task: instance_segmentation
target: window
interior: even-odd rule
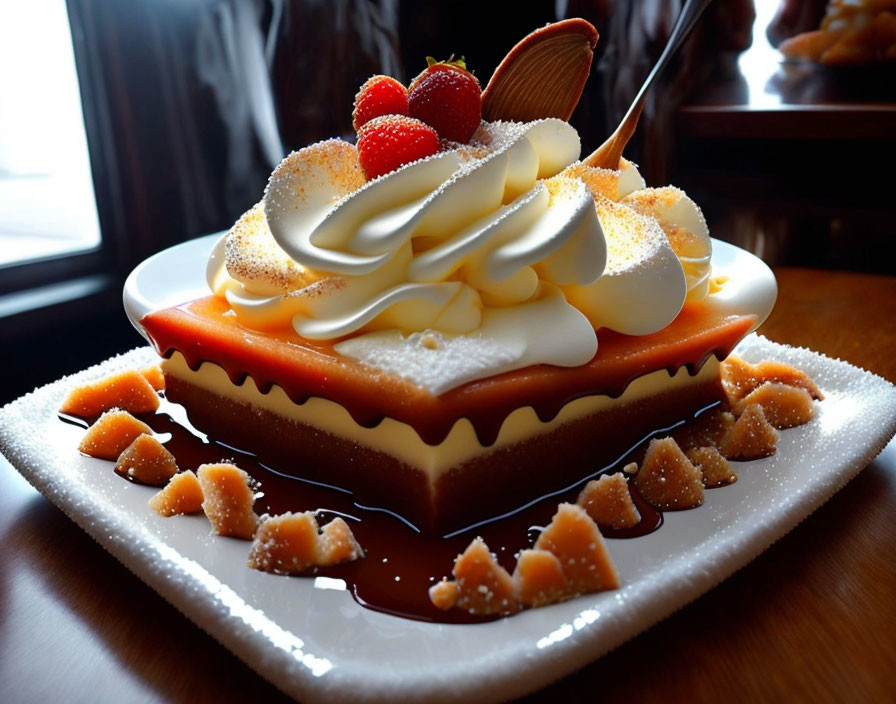
[[[0,2],[0,267],[96,249],[100,243],[100,231],[71,37],[65,0],[33,0],[29,2]]]

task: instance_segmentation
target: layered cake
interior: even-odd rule
[[[527,123],[481,122],[466,143],[438,141],[435,152],[380,175],[370,173],[361,134],[358,147],[336,139],[313,144],[287,157],[272,174],[263,198],[216,245],[207,266],[211,296],[148,315],[140,322],[162,357],[168,398],[185,406],[193,425],[294,475],[350,490],[359,504],[395,511],[422,530],[448,531],[501,514],[600,471],[650,434],[670,427],[722,399],[718,362],[770,312],[775,285],[738,296],[738,283],[714,278],[710,237],[699,208],[678,188],[647,188],[634,165],[624,161],[616,171],[582,165],[578,134],[565,120],[545,119]]]

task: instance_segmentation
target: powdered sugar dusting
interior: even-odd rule
[[[418,332],[405,336],[396,331],[387,331],[349,339],[336,345],[336,350],[369,366],[409,380],[436,395],[471,380],[483,377],[491,370],[513,364],[520,358],[518,354],[494,341],[478,335],[448,336],[436,331]]]

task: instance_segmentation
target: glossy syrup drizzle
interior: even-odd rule
[[[629,461],[640,459],[647,441],[653,436],[667,434],[671,428],[658,429],[616,461],[564,489],[539,498],[511,512],[444,535],[422,533],[409,522],[391,511],[359,503],[349,490],[289,475],[266,463],[263,458],[198,433],[185,422],[183,408],[164,399],[158,412],[139,416],[157,433],[171,435],[165,445],[174,455],[181,470],[196,469],[202,464],[230,460],[249,473],[261,486],[255,505],[256,513],[276,515],[286,512],[315,511],[321,526],[339,514],[347,521],[365,552],[364,558],[351,563],[321,569],[314,574],[343,580],[358,603],[368,608],[411,619],[449,623],[470,623],[491,620],[496,617],[474,616],[458,609],[445,612],[435,608],[428,598],[428,587],[451,573],[454,559],[477,536],[481,536],[496,555],[499,563],[512,573],[519,550],[531,547],[562,501],[574,502],[584,483],[600,474],[617,472]],[[641,516],[641,522],[631,529],[617,530],[601,527],[601,531],[606,538],[637,538],[659,529],[663,522],[662,514],[644,501],[630,481],[630,492]],[[60,416],[61,420],[87,428],[85,421],[69,416]]]

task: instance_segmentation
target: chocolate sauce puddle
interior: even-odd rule
[[[564,488],[542,496],[514,510],[445,535],[422,533],[411,523],[392,511],[359,503],[349,489],[287,474],[266,463],[263,457],[205,436],[181,421],[184,417],[183,408],[164,399],[156,414],[140,414],[140,418],[158,434],[171,434],[165,446],[173,453],[181,470],[196,470],[201,464],[233,460],[257,482],[259,486],[255,509],[259,514],[314,511],[321,526],[339,515],[348,522],[366,554],[364,558],[351,563],[320,569],[313,574],[343,580],[357,602],[366,608],[414,620],[448,623],[473,623],[495,620],[495,616],[474,616],[457,609],[446,612],[436,609],[429,600],[427,588],[451,573],[454,559],[477,534],[483,538],[504,568],[512,572],[519,551],[532,546],[545,526],[549,524],[560,501],[575,501],[582,486],[599,475],[619,471],[627,462],[640,460],[647,442],[653,437],[681,427],[686,421],[653,431],[616,461]],[[638,525],[629,529],[618,530],[602,527],[603,536],[613,539],[636,538],[660,529],[664,515],[644,501],[630,480],[630,491],[642,518]],[[87,428],[84,420],[59,414],[62,421]],[[712,404],[695,414],[695,418],[719,404]]]

